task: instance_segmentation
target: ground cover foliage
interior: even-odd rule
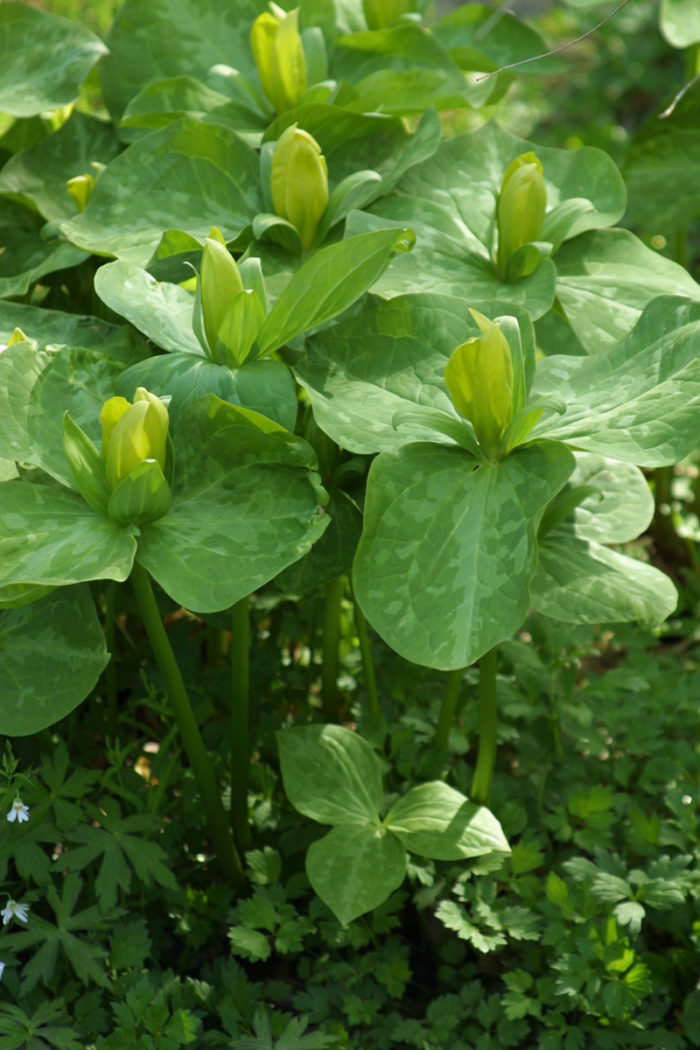
[[[610,5],[576,0],[531,19],[480,3],[445,11],[389,0],[306,0],[290,11],[253,0],[130,0],[0,5],[0,699],[1,764],[0,1048],[233,1048],[237,1050],[686,1048],[700,1045],[698,751],[700,287],[697,283],[700,29],[692,3],[634,1],[570,51],[545,54],[601,21]]]

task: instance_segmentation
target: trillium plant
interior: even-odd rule
[[[680,265],[657,254],[619,223],[626,211],[626,187],[612,159],[599,149],[561,150],[519,138],[489,118],[483,108],[504,96],[517,73],[501,69],[547,51],[536,31],[495,8],[470,4],[429,25],[423,5],[400,0],[266,6],[252,0],[192,0],[188,25],[169,20],[167,0],[124,0],[105,43],[75,24],[17,2],[0,4],[0,46],[25,57],[22,78],[9,60],[0,65],[0,111],[35,129],[0,167],[5,242],[0,271],[0,733],[34,735],[55,726],[96,690],[105,697],[106,732],[115,739],[120,725],[113,652],[118,595],[129,593],[149,641],[206,820],[211,856],[237,894],[246,894],[245,854],[253,844],[249,808],[250,595],[319,593],[324,611],[321,720],[287,718],[277,731],[279,767],[289,805],[327,831],[308,825],[306,872],[314,891],[344,925],[377,908],[401,885],[412,863],[497,861],[510,851],[496,808],[488,809],[497,757],[499,651],[533,614],[573,625],[633,621],[656,626],[676,608],[672,581],[626,548],[648,527],[654,507],[645,473],[675,464],[697,447],[700,404],[700,288]],[[371,651],[380,645],[410,664],[444,673],[444,698],[432,739],[439,771],[385,797],[387,705],[377,686]],[[231,677],[226,770],[211,754],[212,711],[199,709],[163,618],[181,610],[230,638]],[[338,696],[338,624],[346,593],[351,599],[367,701],[361,735]],[[479,731],[470,787],[450,784],[450,759],[466,677],[478,668]],[[95,64],[106,112],[89,116],[74,104]],[[468,132],[445,134],[454,110],[468,111]],[[8,901],[1,918],[28,922],[27,907]],[[16,796],[6,821],[27,822],[30,809]],[[542,58],[522,75],[546,76],[554,60]]]

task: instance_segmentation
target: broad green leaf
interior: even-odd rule
[[[120,528],[91,509],[80,495],[54,485],[15,480],[0,484],[0,588],[17,583],[39,584],[57,587],[98,579],[125,580],[129,575],[136,549],[135,528]]]
[[[569,486],[592,485],[597,492],[585,498],[576,508],[573,514],[574,530],[578,537],[602,543],[624,543],[633,540],[647,528],[653,515],[654,503],[646,478],[636,466],[590,453],[575,453],[576,466],[568,482]]]
[[[111,324],[93,317],[12,302],[0,302],[0,344],[6,345],[15,328],[19,327],[40,350],[49,346],[58,347],[62,346],[92,348],[109,357],[129,365],[149,355],[145,342],[130,326]]]
[[[141,527],[137,559],[176,602],[198,613],[214,612],[227,608],[277,575],[281,570],[305,554],[327,527],[328,519],[319,504],[327,499],[313,471],[315,457],[309,445],[259,414],[238,408],[211,395],[192,404],[172,431],[176,466],[171,509],[162,519]]]
[[[0,353],[0,455],[38,466],[71,488],[76,487],[63,447],[63,415],[67,411],[97,446],[101,441],[100,413],[103,403],[114,394],[115,381],[124,367],[114,359],[86,350],[35,351],[28,343],[17,343]]]
[[[547,215],[542,240],[548,240],[547,223],[557,226],[558,239],[572,237],[585,231],[611,225],[622,216],[625,206],[624,184],[613,162],[603,151],[588,147],[573,151],[543,147],[512,135],[492,122],[475,131],[445,139],[433,156],[420,165],[411,168],[396,187],[397,193],[425,199],[440,206],[465,225],[490,257],[493,248],[495,207],[504,173],[514,158],[529,151],[534,151],[542,163],[547,191]],[[566,211],[566,222],[562,224],[556,217],[562,211]]]
[[[30,211],[18,202],[5,198],[0,198],[0,242],[4,250],[0,254],[0,298],[25,295],[40,278],[57,271],[77,266],[87,258],[86,253],[58,235],[57,231],[42,225],[36,213]]]
[[[561,445],[545,444],[520,448],[501,462],[479,464],[462,449],[418,442],[380,455],[370,468],[365,509],[365,524],[354,565],[354,587],[357,600],[371,624],[390,646],[411,661],[444,670],[467,666],[520,627],[528,608],[530,582],[537,568],[536,528],[545,506],[564,485],[574,466],[573,455]]]
[[[258,342],[260,354],[268,354],[281,347],[299,333],[306,332],[340,313],[355,302],[374,282],[387,265],[395,252],[405,250],[412,245],[412,234],[405,230],[384,230],[360,236],[320,249],[294,275],[280,296],[259,333]]]
[[[380,763],[370,745],[356,733],[335,725],[314,725],[287,728],[276,732],[284,787],[287,797],[299,812],[321,823],[336,825],[374,825],[378,825],[383,796]]]
[[[589,353],[595,355],[616,343],[630,332],[642,311],[652,299],[662,295],[681,295],[700,301],[700,287],[682,267],[647,247],[629,231],[614,229],[584,234],[562,246],[555,256],[557,271],[557,297],[572,328]]]
[[[338,38],[330,72],[334,80],[347,82],[356,92],[359,107],[364,112],[387,112],[401,115],[426,111],[432,104],[439,111],[449,108],[460,108],[470,101],[475,91],[443,44],[428,30],[415,22],[407,20],[385,29],[348,34]],[[339,94],[338,105],[345,105],[345,94]],[[485,95],[482,88],[476,95]],[[488,85],[487,95],[491,93],[491,85]]]
[[[677,603],[677,592],[671,580],[656,568],[592,541],[577,538],[572,531],[562,528],[551,532],[540,545],[540,566],[532,584],[531,602],[534,609],[559,621],[574,623],[601,623],[637,621],[646,629],[656,626],[674,611]]]
[[[685,49],[700,42],[700,10],[694,0],[661,0],[659,19],[660,28],[663,35],[673,47]]]
[[[80,586],[55,592],[45,598],[24,607],[0,612],[0,694],[4,698],[0,710],[0,734],[12,737],[37,733],[69,714],[92,690],[109,659],[102,631],[88,586]]]
[[[233,67],[245,76],[257,79],[254,62],[248,39],[253,20],[264,8],[264,4],[241,0],[235,6],[223,6],[211,0],[128,0],[118,10],[107,39],[109,54],[100,66],[101,82],[106,102],[114,118],[120,116],[129,101],[141,88],[154,81],[183,74],[206,81],[211,68],[221,63]]]
[[[382,904],[403,881],[406,873],[406,856],[404,848],[397,837],[370,826],[342,825],[333,829],[311,845],[307,853],[306,868],[311,886],[340,922],[345,925]]]
[[[540,34],[514,16],[512,12],[501,9],[496,17],[493,7],[476,3],[465,4],[450,12],[432,27],[432,34],[446,47],[453,58],[465,71],[480,71],[491,72],[499,67],[531,59],[546,52],[547,48]],[[548,56],[529,63],[517,71],[521,74],[539,75],[561,71],[566,68],[558,58]]]
[[[510,848],[499,823],[489,810],[471,802],[458,791],[443,782],[433,781],[412,788],[392,806],[383,823],[385,827],[396,835],[407,850],[420,856],[441,860],[456,860],[484,855],[495,851],[508,853]]]
[[[279,361],[263,360],[250,361],[235,370],[190,353],[172,353],[145,361],[125,372],[116,383],[116,391],[130,399],[139,385],[160,396],[171,395],[170,414],[173,424],[190,403],[204,394],[214,394],[223,400],[252,410],[270,418],[287,430],[294,430],[298,407],[295,386],[289,369]]]
[[[16,117],[28,117],[75,102],[80,94],[82,84],[92,67],[108,49],[92,32],[72,21],[46,13],[24,3],[4,2],[0,7],[0,110]]]
[[[163,350],[183,352],[203,356],[203,351],[193,331],[192,320],[195,302],[192,294],[176,284],[156,281],[145,269],[122,260],[118,260],[102,266],[97,270],[94,283],[96,293],[108,307],[131,323]]]
[[[330,524],[319,540],[315,543],[307,555],[284,570],[275,580],[276,585],[287,593],[302,594],[350,573],[362,526],[362,515],[356,504],[341,490],[334,492],[330,490],[330,499],[325,511],[330,519]]]
[[[439,113],[451,109],[462,109],[465,105],[482,105],[484,101],[497,96],[501,85],[488,82],[484,85],[474,85],[461,72],[448,55],[444,63],[451,73],[446,79],[445,71],[436,67],[430,68],[380,69],[359,81],[343,80],[338,86],[334,101],[339,106],[360,113],[385,113],[391,115],[417,117],[433,106]]]
[[[381,192],[386,193],[406,170],[433,154],[440,143],[440,122],[434,110],[427,110],[414,134],[409,134],[400,118],[380,113],[359,113],[334,105],[317,103],[298,106],[277,118],[267,130],[264,137],[266,141],[275,141],[290,124],[295,123],[314,137],[319,144],[326,159],[332,188],[338,185],[342,180],[363,170],[372,170],[382,178]]]
[[[120,123],[120,134],[128,141],[132,141],[145,131],[156,129],[184,117],[218,123],[229,127],[254,145],[268,124],[268,116],[260,110],[249,93],[240,85],[235,77],[228,77],[228,90],[235,93],[234,97],[223,93],[190,76],[175,76],[147,84],[128,104]]]
[[[60,129],[10,158],[0,172],[0,193],[9,193],[31,202],[46,219],[57,221],[73,217],[76,213],[76,205],[66,189],[66,182],[73,177],[87,173],[96,174],[91,166],[93,162],[108,164],[121,149],[111,126],[81,112],[74,112]]]
[[[354,316],[308,339],[306,356],[295,366],[295,375],[308,392],[318,424],[339,445],[354,452],[371,453],[429,436],[434,426],[430,410],[438,409],[449,417],[448,421],[465,427],[453,407],[444,382],[444,370],[450,355],[459,344],[480,333],[468,309],[475,306],[493,319],[506,312],[517,316],[526,352],[534,354],[532,325],[525,311],[498,303],[429,294],[397,297],[384,302],[374,302]],[[409,426],[399,423],[407,407],[415,408]],[[420,415],[426,416],[421,428]]]
[[[652,116],[633,137],[626,150],[623,171],[628,188],[630,217],[635,224],[649,233],[663,235],[669,240],[675,231],[685,229],[700,213],[700,137],[697,130],[700,125],[700,83],[696,83],[683,97],[668,117]]]
[[[577,448],[648,467],[677,463],[698,445],[697,417],[700,400],[700,303],[668,296],[655,299],[646,308],[628,337],[612,348],[587,358],[559,356],[546,358],[538,366],[532,395],[555,393],[564,399],[568,408],[562,416],[552,417],[537,426],[533,434],[569,443]]]
[[[157,248],[164,230],[176,228],[201,240],[216,226],[228,241],[234,239],[261,209],[257,153],[231,130],[222,126],[184,119],[143,136],[115,159],[101,175],[85,210],[73,220],[62,223],[61,227],[66,236],[78,246],[101,255],[113,255],[144,267]]]
[[[556,270],[550,259],[543,258],[535,273],[514,282],[501,282],[485,248],[477,244],[462,222],[435,204],[425,204],[417,197],[390,196],[383,198],[373,206],[372,212],[351,212],[346,223],[346,236],[352,237],[383,229],[399,229],[408,225],[416,233],[416,245],[411,253],[398,256],[372,286],[372,293],[388,298],[405,294],[436,294],[467,298],[471,303],[496,299],[525,308],[534,320],[550,310],[555,296]]]

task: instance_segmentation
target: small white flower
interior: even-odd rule
[[[19,823],[29,820],[29,807],[23,803],[18,794],[7,816],[7,821],[12,822],[16,821]]]
[[[0,979],[1,981],[4,970],[5,965],[4,962],[0,962]]]
[[[17,918],[20,922],[27,922],[29,908],[28,905],[19,903],[9,899],[7,904],[0,914],[2,918],[3,925],[7,925],[13,917]]]

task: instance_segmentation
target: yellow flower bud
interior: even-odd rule
[[[542,230],[546,209],[546,188],[543,177],[543,168],[537,156],[531,151],[517,157],[509,166],[504,175],[499,196],[497,214],[498,238],[497,264],[500,277],[504,278],[507,264],[514,252],[522,246],[538,239]]]
[[[206,240],[202,256],[201,273],[201,301],[204,329],[210,353],[214,352],[220,327],[227,310],[235,296],[245,289],[236,263],[228,251],[218,230],[214,229]]]
[[[265,12],[256,19],[251,30],[250,42],[263,89],[278,114],[282,113],[296,105],[300,97],[307,90],[307,74],[305,57],[298,26],[299,8],[287,13],[272,3],[270,12]]]
[[[107,482],[112,491],[144,461],[153,460],[165,470],[169,419],[168,410],[160,399],[139,386],[135,393],[132,405],[123,397],[111,397],[103,406],[100,417],[102,425],[102,456],[105,463]]]
[[[502,437],[514,416],[513,393],[513,365],[510,346],[498,325],[476,311],[469,310],[481,331],[481,337],[474,337],[457,347],[449,358],[445,371],[445,380],[454,405],[463,417],[472,423],[478,441],[485,455],[490,459],[498,459]]]
[[[273,155],[271,169],[271,191],[273,206],[277,215],[289,221],[298,230],[304,252],[311,247],[320,221],[327,207],[329,195],[327,165],[319,145],[313,137],[293,124],[285,130],[278,140]]]

